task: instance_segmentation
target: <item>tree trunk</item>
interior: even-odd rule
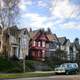
[[[3,46],[4,40],[3,42],[3,37],[4,33],[3,35],[4,31],[2,27],[1,39],[1,55],[3,55],[3,50],[4,52],[3,47]]]

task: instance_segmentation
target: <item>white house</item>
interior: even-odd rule
[[[71,43],[69,39],[66,39],[66,37],[60,37],[58,38],[60,43],[60,48],[61,50],[66,51],[67,55],[67,60],[71,61],[74,60],[72,61],[76,60],[76,57],[77,51],[76,47],[74,43]]]
[[[9,47],[10,45],[9,56],[11,57],[15,56],[19,59],[27,58],[25,57],[28,56],[28,52],[29,40],[30,39],[29,36],[28,30],[26,28],[22,29],[18,29],[15,25],[14,27],[12,27],[8,29],[9,39]]]
[[[21,29],[19,36],[19,44],[20,42],[19,48],[20,50],[19,59],[22,59],[26,57],[27,55],[28,57],[28,51],[29,53],[28,49],[29,51],[29,41],[30,39],[29,34],[27,30],[28,29]]]

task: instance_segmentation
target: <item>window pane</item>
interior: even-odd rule
[[[42,47],[45,47],[45,42],[43,40],[42,45]]]

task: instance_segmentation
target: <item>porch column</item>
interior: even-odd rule
[[[20,50],[19,59],[23,59],[23,55],[22,48]]]
[[[13,55],[13,51],[12,46],[9,54],[11,58]]]
[[[16,55],[18,59],[19,57],[19,48],[17,46],[16,51]]]

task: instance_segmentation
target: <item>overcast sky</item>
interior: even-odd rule
[[[20,5],[19,3],[20,13],[20,17],[19,22],[20,20],[20,25],[21,27],[25,27],[35,29],[43,28],[47,29],[48,27],[52,29],[50,30],[58,36],[65,36],[71,40],[71,41],[75,39],[75,37],[76,37],[80,38],[80,0],[21,0]]]

